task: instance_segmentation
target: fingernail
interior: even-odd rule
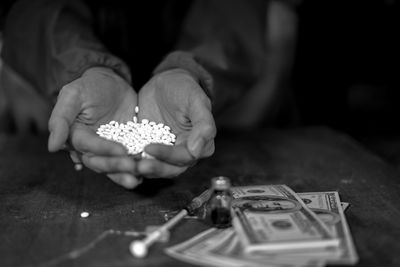
[[[75,163],[81,163],[80,158],[79,160],[78,153],[75,151],[72,150],[70,151],[69,152],[71,160]]]
[[[193,157],[197,158],[199,157],[203,147],[204,142],[203,138],[199,138],[193,142],[189,147],[189,150]]]
[[[136,187],[143,182],[142,181],[142,180],[135,177],[129,174],[125,174],[124,176],[123,174],[123,179],[122,183],[124,186],[125,187],[129,189],[132,189]]]
[[[155,157],[144,151],[141,153],[141,157],[147,159],[155,159]]]

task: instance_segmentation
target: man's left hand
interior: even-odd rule
[[[151,144],[145,147],[145,152],[155,158],[153,159],[142,159],[138,164],[137,169],[140,174],[149,178],[165,178],[177,176],[183,172],[189,167],[196,163],[198,159],[211,156],[214,152],[214,139],[216,135],[216,128],[213,116],[211,110],[211,101],[195,79],[187,71],[180,69],[172,69],[156,75],[139,91],[139,120],[146,119],[167,125],[176,136],[176,142],[174,146],[158,144]]]

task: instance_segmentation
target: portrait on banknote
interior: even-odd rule
[[[284,213],[296,211],[300,209],[301,207],[300,203],[294,200],[276,196],[267,196],[247,196],[238,198],[233,201],[232,205],[244,211],[252,212],[257,213]]]

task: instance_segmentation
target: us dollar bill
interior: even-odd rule
[[[346,202],[341,202],[342,210],[344,211],[348,210],[347,209],[350,205],[350,203]]]
[[[339,253],[333,254],[326,258],[327,262],[337,264],[354,264],[358,261],[358,257],[351,234],[348,224],[342,208],[343,202],[341,202],[338,192],[334,191],[322,192],[298,193],[298,194],[306,205],[325,223],[332,234],[340,240],[338,249]]]
[[[165,252],[169,255],[175,258],[189,263],[203,266],[228,267],[264,267],[268,266],[281,267],[315,267],[324,266],[324,260],[319,258],[317,259],[301,257],[298,255],[288,255],[284,257],[278,254],[262,255],[249,255],[244,252],[243,246],[233,228],[223,230],[214,228],[211,228],[182,243],[166,249]]]
[[[299,251],[334,250],[339,244],[339,239],[335,237],[328,228],[315,213],[311,211],[297,194],[285,185],[258,185],[254,186],[236,187],[232,188],[232,194],[234,199],[232,203],[233,225],[246,253],[291,253],[295,251]]]

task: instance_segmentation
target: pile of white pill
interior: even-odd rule
[[[97,133],[100,137],[120,143],[126,147],[129,154],[135,155],[143,152],[145,146],[149,144],[154,143],[169,145],[173,145],[175,143],[176,137],[171,131],[170,127],[160,123],[151,122],[145,118],[141,122],[137,122],[136,115],[133,121],[129,121],[125,124],[114,121],[102,125],[97,129]]]

